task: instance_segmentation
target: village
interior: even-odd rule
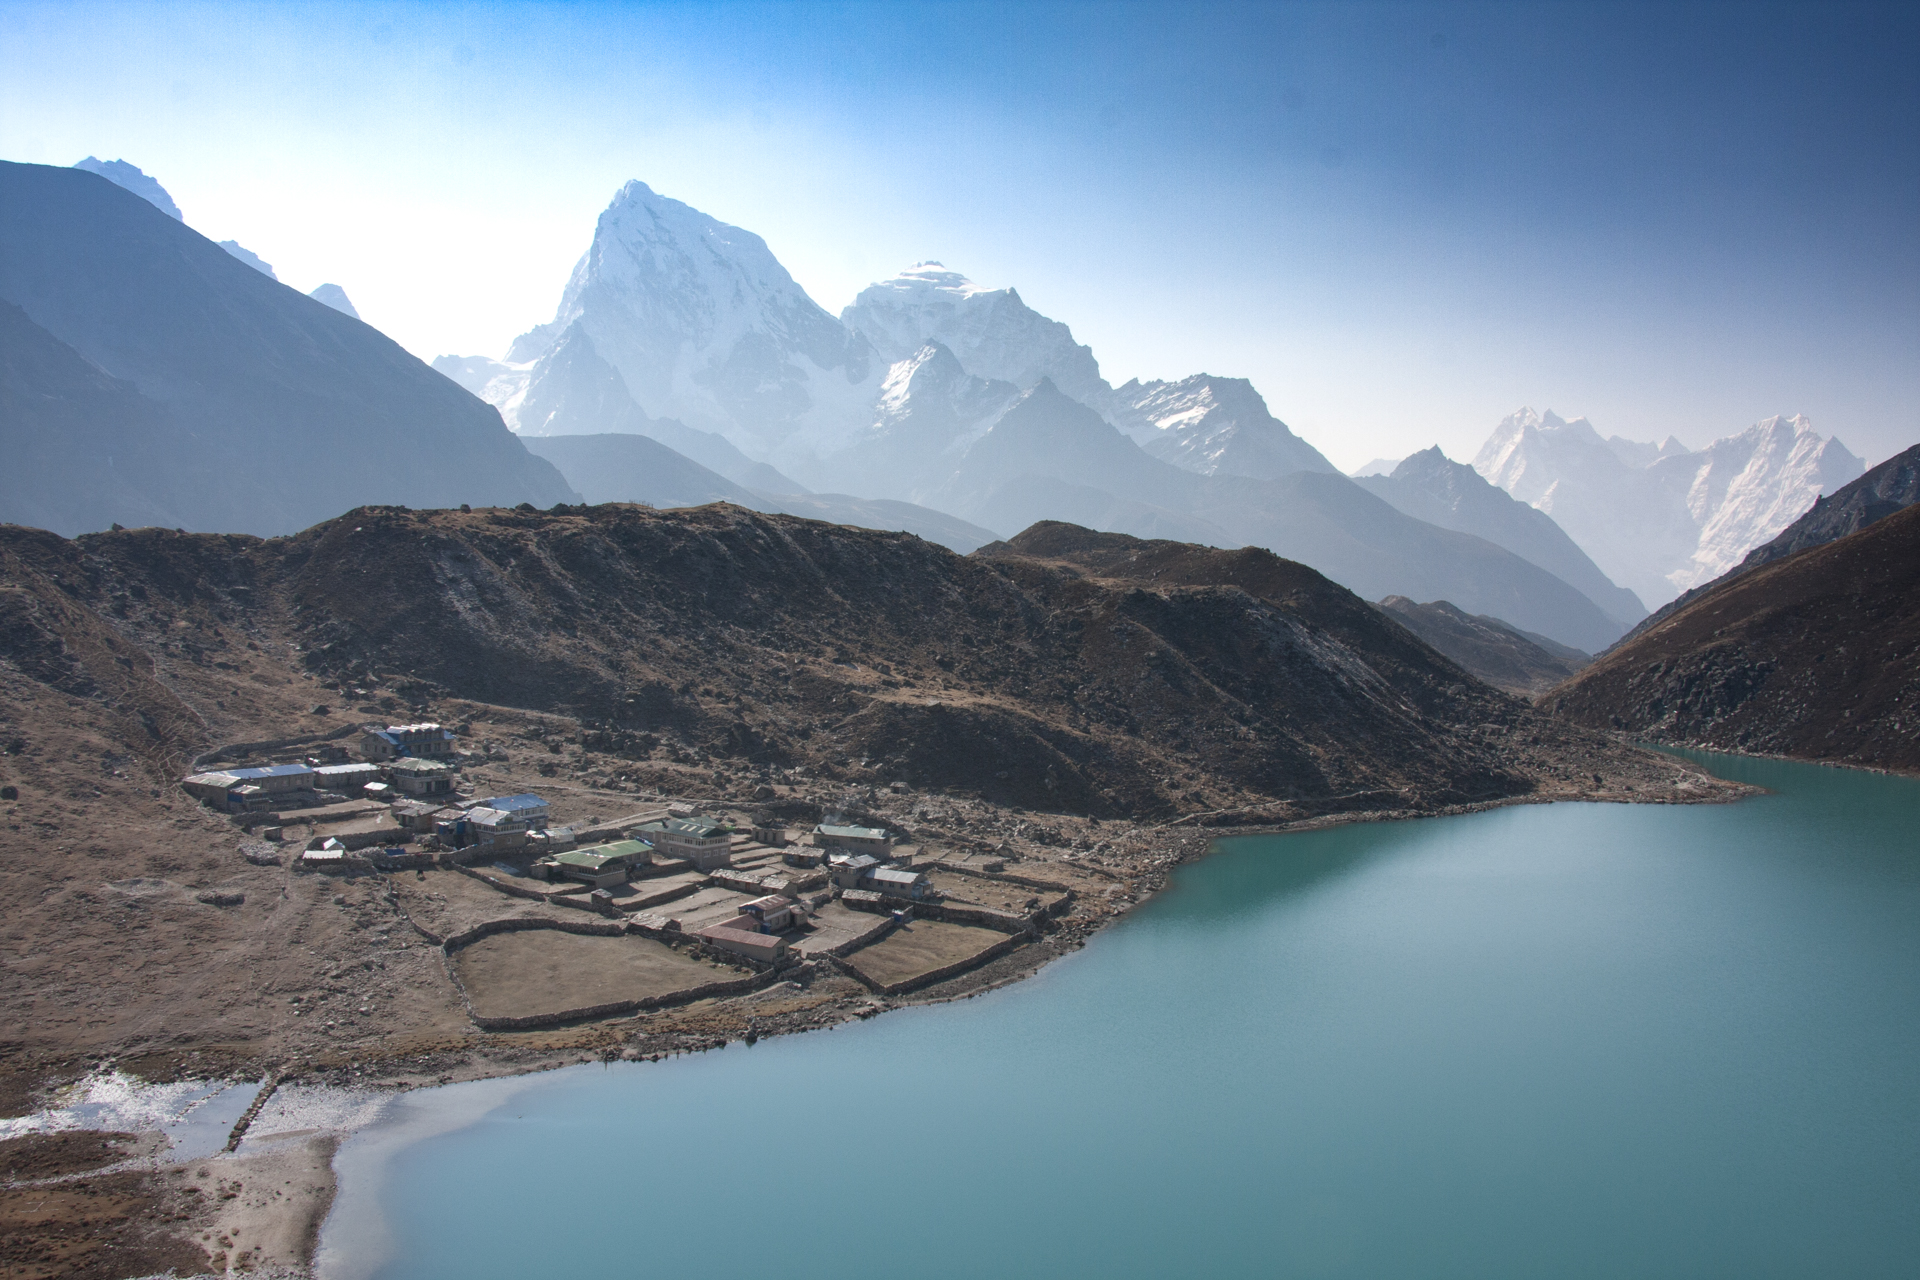
[[[458,734],[437,722],[363,726],[347,744],[307,744],[301,759],[227,765],[183,778],[183,790],[246,833],[240,852],[256,865],[284,865],[297,874],[381,880],[415,932],[444,954],[447,971],[474,1024],[484,1030],[529,1030],[738,995],[828,971],[849,977],[880,997],[919,990],[979,968],[1036,939],[1088,889],[1083,870],[1039,877],[1007,866],[1016,853],[914,844],[899,830],[837,813],[791,826],[769,815],[670,797],[621,816],[572,815],[563,823],[542,793],[482,794],[468,766],[486,757],[460,750]]]

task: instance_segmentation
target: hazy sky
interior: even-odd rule
[[[1603,432],[1700,444],[1774,413],[1804,412],[1873,463],[1920,438],[1920,6],[1738,5],[782,5],[38,6],[0,2],[0,158],[67,165],[89,154],[130,160],[161,180],[198,231],[252,247],[297,288],[339,282],[366,318],[417,353],[502,353],[514,335],[550,314],[599,212],[628,177],[759,234],[819,303],[837,313],[866,282],[933,258],[1071,325],[1113,382],[1205,372],[1251,377],[1277,414],[1346,468],[1434,443],[1467,460],[1499,418],[1522,402],[1590,417]]]

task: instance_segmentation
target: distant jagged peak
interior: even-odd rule
[[[1268,480],[1300,470],[1337,473],[1337,469],[1272,413],[1249,379],[1220,376],[1202,372],[1173,382],[1131,380],[1100,403],[1110,420],[1156,457],[1200,474],[1237,474]]]
[[[914,392],[932,385],[957,382],[970,377],[946,345],[931,340],[909,356],[890,365],[882,383],[879,402],[882,412],[901,407]]]
[[[1474,457],[1471,466],[1493,483],[1514,493],[1531,455],[1543,451],[1532,446],[1537,444],[1553,455],[1576,454],[1604,466],[1625,467],[1624,463],[1585,417],[1563,418],[1551,409],[1540,411],[1525,405],[1503,418]],[[1529,494],[1523,498],[1538,505],[1537,495]]]
[[[759,236],[660,194],[637,178],[621,187],[597,220],[591,244],[571,273],[553,320],[524,334],[510,347],[508,363],[525,364],[546,358],[572,324],[580,324],[600,357],[619,372],[636,402],[651,415],[674,418],[700,429],[737,434],[756,448],[779,448],[802,436],[808,443],[794,449],[818,448],[852,428],[871,407],[880,374],[869,346],[853,337],[794,280]]]
[[[1550,408],[1537,411],[1530,406],[1522,406],[1502,420],[1495,434],[1509,433],[1534,432],[1552,434],[1562,434],[1583,437],[1590,435],[1598,439],[1598,433],[1584,415],[1566,419]]]
[[[1740,432],[1717,439],[1691,456],[1710,463],[1723,458],[1736,459],[1743,468],[1756,458],[1803,461],[1818,471],[1828,493],[1857,477],[1865,471],[1865,461],[1852,454],[1836,436],[1824,437],[1805,414],[1773,415]]]
[[[90,155],[71,167],[96,174],[145,199],[176,220],[184,221],[182,213],[169,194],[157,180],[123,159],[102,161]]]
[[[1430,474],[1457,474],[1457,470],[1472,470],[1465,465],[1448,459],[1440,445],[1436,444],[1410,454],[1398,463],[1391,474],[1396,478]]]
[[[1020,388],[1009,382],[979,377],[968,372],[953,353],[942,343],[931,340],[910,356],[890,365],[882,384],[878,405],[882,417],[908,410],[916,400],[933,394],[954,402],[986,399],[1006,403],[1020,394]],[[1051,388],[1051,381],[1041,379]]]
[[[1185,425],[1215,408],[1266,418],[1273,417],[1264,399],[1252,386],[1250,379],[1228,377],[1202,372],[1174,381],[1149,381],[1131,380],[1115,392],[1115,398],[1145,409],[1151,405],[1163,412],[1153,420],[1155,425],[1164,430]]]
[[[332,308],[357,320],[362,318],[342,287],[334,283],[323,283],[311,291],[308,296]]]
[[[841,314],[840,322],[891,363],[907,358],[933,340],[950,350],[970,374],[1030,388],[1045,376],[1068,395],[1089,403],[1111,393],[1090,348],[1075,341],[1069,326],[1032,310],[1014,288],[987,289],[938,262],[926,260],[887,280],[868,285]]]
[[[263,260],[256,254],[232,240],[218,241],[219,246],[236,259],[277,281],[278,277],[271,265]]]
[[[828,318],[782,266],[761,237],[656,192],[640,180],[627,182],[599,217],[593,242],[570,279],[554,323],[562,330],[591,307],[589,295],[597,288],[644,294],[648,305],[669,313],[695,347],[704,347],[734,327],[750,327],[753,319],[778,323],[787,309]]]

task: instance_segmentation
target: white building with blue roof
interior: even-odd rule
[[[360,744],[363,755],[370,760],[385,760],[405,758],[441,759],[453,755],[454,734],[436,722],[424,722],[410,725],[390,725],[383,728],[366,727],[363,731]]]
[[[518,795],[488,798],[476,802],[473,808],[485,808],[511,815],[518,822],[520,829],[531,830],[545,829],[550,823],[549,803],[541,796],[531,793],[524,793]]]

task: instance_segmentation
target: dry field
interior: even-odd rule
[[[895,930],[889,936],[854,953],[847,962],[862,976],[884,988],[907,982],[947,966],[966,961],[1007,939],[1007,934],[977,926],[929,920],[915,920]]]
[[[478,1015],[485,1017],[527,1017],[629,1000],[663,997],[717,980],[742,976],[740,971],[692,959],[659,942],[634,936],[602,937],[543,929],[491,935],[459,951],[453,961]]]

